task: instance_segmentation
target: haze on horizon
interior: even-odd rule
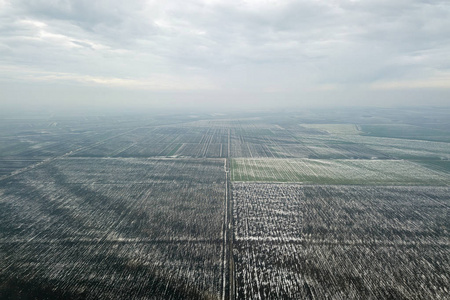
[[[64,0],[0,0],[0,95],[3,108],[48,107],[72,108],[76,107],[117,108],[126,107],[171,108],[198,107],[220,108],[241,107],[328,106],[351,105],[365,106],[426,105],[444,106],[450,104],[450,2],[434,0],[424,1],[401,0],[397,1],[374,0],[364,1],[271,1],[267,0],[233,1],[214,0],[174,1]]]

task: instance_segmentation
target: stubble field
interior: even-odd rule
[[[450,134],[449,111],[432,109],[415,111],[371,109],[343,111],[302,111],[283,113],[255,113],[176,115],[105,116],[5,118],[0,121],[0,299],[447,299],[450,292],[450,189]]]

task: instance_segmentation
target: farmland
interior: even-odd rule
[[[225,157],[228,137],[228,132],[224,127],[218,126],[214,127],[206,123],[201,125],[193,124],[186,128],[179,126],[169,126],[150,128],[139,128],[127,134],[101,144],[79,152],[75,156],[96,157],[152,157],[156,156],[189,157],[211,157],[216,158]]]
[[[238,299],[292,298],[301,299],[307,298],[322,299],[327,298],[346,299],[350,298],[363,299],[445,299],[448,291],[450,265],[449,240],[450,225],[448,215],[450,206],[449,189],[433,187],[373,187],[369,188],[356,186],[310,186],[291,184],[235,183],[233,187],[233,199],[236,254],[235,262]]]
[[[421,110],[360,109],[337,111],[318,110],[283,112],[257,112],[225,114],[166,114],[57,117],[53,115],[0,119],[0,299],[348,299],[445,299],[450,292],[450,196],[450,110],[429,108]]]
[[[440,263],[448,264],[448,247],[422,246],[385,246],[375,247],[371,245],[337,245],[333,244],[311,245],[292,243],[266,244],[253,242],[237,242],[236,279],[238,283],[238,290],[237,294],[239,299],[325,299],[329,298],[336,299],[446,299],[448,294],[448,268],[441,268]]]
[[[436,170],[432,170],[413,162],[401,160],[326,160],[304,159],[257,159],[241,158],[232,160],[232,180],[237,181],[298,182],[309,184],[349,184],[372,185],[446,185],[450,184],[450,176],[443,172]]]
[[[40,286],[49,286],[63,295],[85,296],[89,298],[130,296],[140,298],[153,294],[155,299],[175,297],[186,294],[196,298],[216,297],[221,293],[222,247],[222,230],[224,203],[224,187],[223,160],[119,159],[99,159],[68,158],[53,161],[2,182],[0,240],[3,257],[1,263],[2,277],[15,278]]]

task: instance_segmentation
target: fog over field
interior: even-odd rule
[[[159,1],[153,0],[0,0],[0,299],[260,299],[449,299],[450,287],[450,2],[442,0],[328,0],[228,0]]]

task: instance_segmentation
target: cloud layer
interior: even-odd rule
[[[362,91],[366,94],[375,91],[431,89],[444,90],[444,96],[450,89],[450,3],[444,0],[414,1],[410,0],[324,1],[315,0],[283,1],[256,0],[242,1],[198,0],[194,1],[44,0],[0,1],[0,83],[7,97],[14,97],[14,90],[5,87],[16,84],[75,86],[79,89],[97,86],[146,91],[150,94],[154,91],[197,91],[208,95],[232,93],[238,98],[245,98],[249,94],[267,93],[274,96],[289,95],[291,103],[301,98],[312,102],[319,95],[329,95],[329,90],[335,90],[345,99],[345,91]],[[337,103],[343,99],[330,99],[324,102]]]

